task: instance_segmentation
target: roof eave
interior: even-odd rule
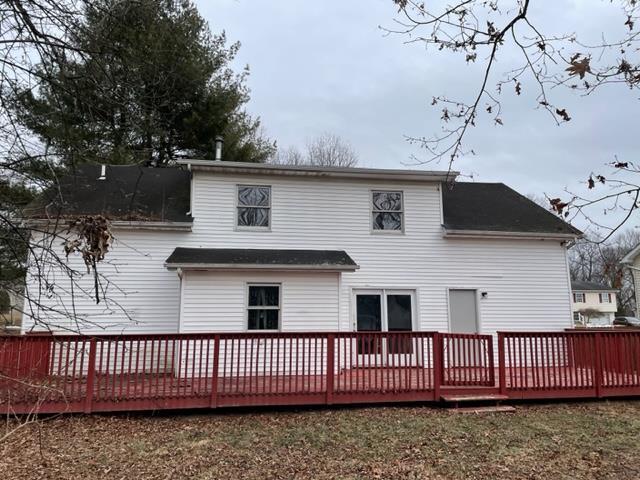
[[[353,272],[359,269],[359,265],[299,265],[277,264],[241,264],[219,263],[169,263],[165,262],[164,267],[170,270],[204,270],[208,271],[213,270],[262,270],[285,271],[303,271],[338,272]]]
[[[109,222],[110,226],[115,229],[155,230],[170,231],[192,231],[192,222],[147,221],[134,221],[114,220]],[[65,229],[67,226],[67,221],[73,217],[65,218],[60,217],[56,219],[25,219],[22,224],[28,228],[36,227],[47,228],[52,227]]]
[[[634,263],[635,259],[639,254],[640,256],[640,244],[634,248],[629,252],[625,255],[621,261],[621,264],[630,265]]]
[[[313,177],[329,178],[376,179],[397,180],[419,182],[434,182],[453,181],[460,173],[456,171],[433,171],[355,168],[333,167],[291,166],[237,162],[230,162],[190,159],[177,160],[177,164],[186,165],[193,170],[215,171],[221,173],[256,174],[269,175]]]
[[[140,221],[111,221],[111,227],[118,229],[154,230],[173,231],[192,231],[193,222],[162,222]]]
[[[576,293],[587,293],[602,292],[615,293],[619,292],[619,290],[606,288],[602,289],[575,289],[571,288],[572,292]]]
[[[559,240],[563,241],[570,240],[574,240],[582,235],[575,233],[536,232],[499,231],[483,230],[459,229],[452,229],[443,226],[444,237],[449,238],[488,238],[511,239],[529,239],[552,240]]]

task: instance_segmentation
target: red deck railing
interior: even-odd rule
[[[500,389],[513,398],[531,399],[536,398],[553,398],[631,396],[640,395],[640,330],[610,330],[603,331],[529,332],[498,332],[500,376]]]
[[[591,397],[640,395],[640,331],[572,331],[568,332],[498,332],[497,337],[498,359],[494,362],[494,337],[487,335],[422,332],[294,333],[239,333],[97,336],[36,336],[0,337],[0,412],[79,412],[181,408],[210,408],[246,405],[296,405],[412,401],[437,401],[443,393],[500,392],[515,399]]]
[[[444,333],[440,334],[442,354],[441,368],[442,372],[442,385],[447,386],[495,386],[495,371],[493,357],[493,337],[489,335]]]

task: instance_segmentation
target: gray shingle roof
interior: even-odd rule
[[[593,282],[589,282],[576,280],[571,280],[571,287],[573,291],[618,291],[611,287],[605,285],[599,284]]]
[[[139,166],[106,166],[106,178],[100,181],[101,165],[82,165],[77,167],[74,172],[62,178],[58,189],[52,189],[46,192],[25,209],[24,213],[27,218],[51,218],[60,215],[64,217],[102,214],[112,220],[168,222],[192,222],[192,217],[186,214],[190,209],[190,172],[175,168],[155,168]]]
[[[443,203],[444,225],[446,229],[460,230],[538,233],[554,233],[580,235],[580,231],[567,223],[554,214],[507,186],[501,183],[456,182],[451,185],[443,185]]]
[[[226,266],[234,266],[247,268],[256,267],[300,267],[331,270],[354,270],[359,267],[346,252],[333,250],[249,249],[203,248],[183,248],[179,247],[174,250],[165,263],[168,268],[180,268],[204,266],[222,268]]]

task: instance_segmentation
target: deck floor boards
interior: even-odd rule
[[[148,373],[144,374],[105,375],[100,373],[94,377],[93,402],[113,402],[168,399],[201,399],[211,396],[213,379],[209,377],[181,378],[165,373]],[[365,394],[388,395],[391,402],[393,394],[416,392],[434,392],[434,373],[432,369],[412,367],[394,368],[362,368],[342,370],[334,376],[334,395]],[[272,376],[222,377],[217,378],[217,396],[222,397],[247,397],[286,396],[325,394],[327,389],[325,375],[292,375],[276,374]],[[14,406],[34,403],[83,402],[87,396],[87,377],[49,377],[0,381],[0,409],[10,403]],[[593,389],[590,369],[554,367],[527,369],[517,367],[506,369],[505,377],[507,390],[513,392],[527,392],[535,390],[537,394],[560,389],[569,390]],[[475,388],[479,393],[484,389],[497,389],[498,371],[493,384],[484,383],[463,382],[463,378],[472,378],[470,373],[461,371],[458,376],[452,375],[448,384],[441,387],[450,391],[465,388]],[[604,371],[605,387],[613,388],[638,385],[638,375],[631,376]],[[260,404],[254,400],[250,404]]]

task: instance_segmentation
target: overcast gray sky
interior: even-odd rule
[[[230,40],[243,43],[237,61],[237,68],[249,64],[251,72],[248,83],[253,95],[248,111],[261,117],[267,135],[277,141],[280,147],[303,146],[307,140],[324,132],[334,133],[348,140],[359,154],[361,166],[398,169],[411,162],[411,154],[426,159],[425,153],[405,140],[404,135],[429,136],[440,129],[439,111],[430,107],[431,97],[441,95],[470,100],[478,87],[481,73],[478,66],[467,65],[461,56],[443,55],[418,44],[406,45],[403,37],[385,36],[378,26],[392,26],[396,10],[391,0],[324,0],[320,1],[266,0],[198,0],[197,5],[215,33],[225,29]],[[489,119],[480,122],[467,139],[466,146],[475,150],[476,154],[458,161],[453,167],[479,181],[501,181],[526,194],[560,196],[565,188],[586,194],[584,181],[591,171],[609,173],[604,164],[614,160],[614,154],[622,160],[634,160],[638,150],[638,95],[623,86],[610,86],[587,98],[561,88],[552,92],[552,102],[567,109],[573,120],[561,126],[556,126],[546,112],[535,109],[534,86],[525,80],[523,84],[524,93],[520,98],[509,92],[502,95],[504,127],[495,126]],[[583,39],[597,41],[602,31],[622,33],[624,19],[617,3],[603,0],[555,0],[531,3],[531,14],[547,35],[579,32]],[[499,71],[506,71],[514,64],[515,51],[507,51],[500,55]],[[421,168],[446,169],[446,165],[429,164]]]

